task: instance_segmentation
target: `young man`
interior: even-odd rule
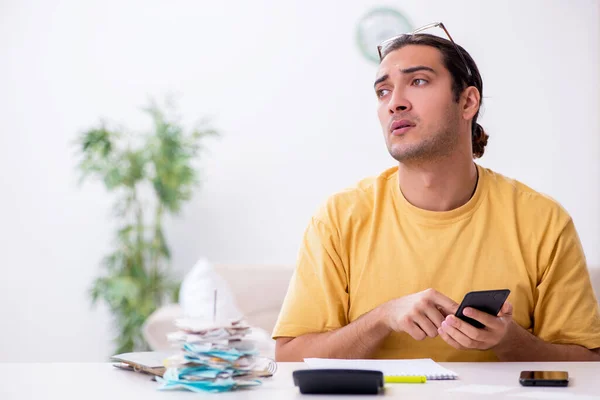
[[[411,34],[388,40],[380,52],[382,58],[374,87],[378,102],[378,113],[387,147],[398,166],[331,197],[312,219],[306,231],[295,271],[273,335],[277,340],[276,355],[277,361],[300,361],[306,357],[355,358],[432,358],[437,361],[600,360],[600,312],[589,278],[584,255],[572,219],[558,203],[520,183],[475,164],[472,160],[483,155],[487,137],[477,120],[482,98],[482,80],[475,62],[464,49],[447,40],[429,34]],[[454,317],[459,302],[468,291],[509,288],[512,292],[497,317],[469,308],[464,313],[486,325],[481,330]]]

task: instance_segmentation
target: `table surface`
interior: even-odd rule
[[[600,362],[552,362],[548,363],[440,363],[445,367],[459,374],[459,379],[452,381],[429,381],[424,384],[387,384],[384,393],[378,396],[343,396],[301,395],[293,383],[292,374],[293,370],[309,368],[303,363],[279,363],[278,370],[272,378],[265,379],[261,386],[241,391],[215,394],[180,391],[157,391],[158,384],[148,375],[117,369],[109,363],[0,363],[0,399],[73,399],[77,398],[94,399],[174,399],[213,398],[256,399],[309,399],[334,398],[338,400],[386,397],[393,397],[409,399],[459,399],[464,400],[485,398],[489,400],[507,398],[515,400],[528,398],[537,399],[568,399],[577,400],[600,399]],[[520,370],[563,370],[569,372],[570,382],[568,387],[521,387],[518,381]]]

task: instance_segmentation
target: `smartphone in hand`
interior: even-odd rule
[[[465,308],[470,307],[487,313],[496,316],[500,311],[510,292],[510,289],[501,289],[497,290],[473,291],[466,294],[461,303],[455,315],[458,318],[480,329],[486,327],[478,321],[468,317],[463,314]]]

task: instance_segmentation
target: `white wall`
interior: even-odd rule
[[[83,361],[104,359],[111,350],[108,312],[102,308],[90,312],[86,289],[98,270],[98,260],[109,249],[112,227],[107,216],[111,200],[97,184],[77,188],[71,140],[103,116],[136,128],[144,122],[138,110],[149,97],[179,92],[181,109],[189,119],[211,114],[224,137],[211,144],[211,153],[203,161],[205,184],[180,218],[170,222],[168,233],[174,252],[175,269],[185,271],[202,254],[217,262],[293,263],[302,233],[311,213],[329,194],[394,164],[386,152],[376,118],[372,83],[376,67],[361,58],[353,39],[357,19],[376,4],[366,0],[341,3],[337,1],[30,1],[0,1],[0,267],[0,361]],[[387,3],[405,12],[416,26],[438,20],[444,21],[456,40],[467,48],[478,63],[484,79],[485,110],[482,122],[492,136],[482,164],[519,179],[559,200],[574,217],[590,264],[600,265],[600,237],[599,2],[591,0],[486,2],[407,0]]]

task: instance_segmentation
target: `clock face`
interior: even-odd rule
[[[379,58],[377,48],[378,45],[385,40],[398,35],[411,32],[413,28],[406,18],[399,12],[393,9],[387,8],[377,8],[370,11],[359,20],[356,32],[358,45],[361,52],[366,58],[374,62],[379,63]]]

